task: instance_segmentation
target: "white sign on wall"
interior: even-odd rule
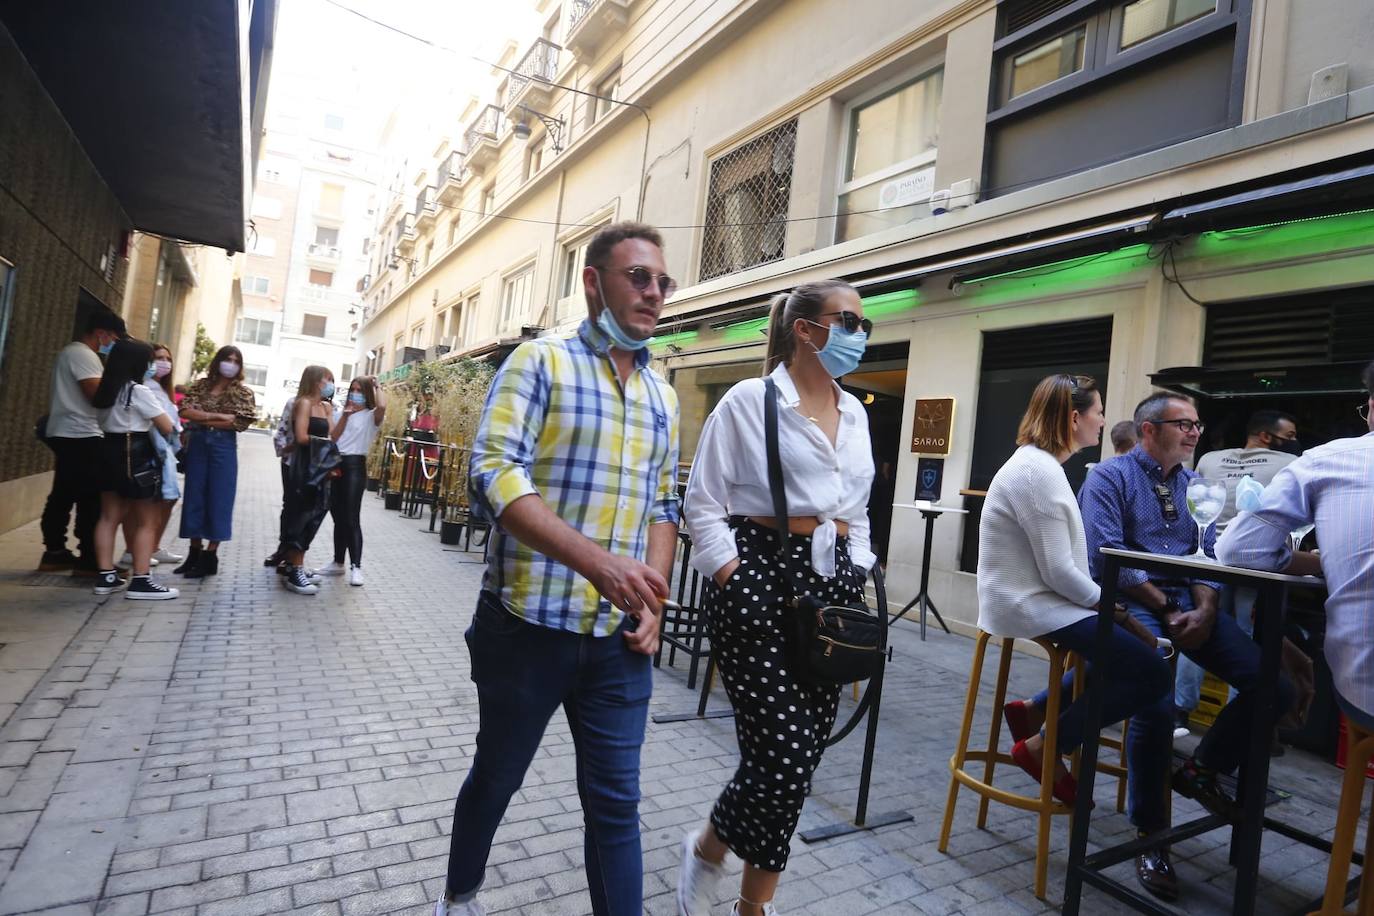
[[[934,167],[930,167],[890,181],[882,186],[879,197],[879,207],[883,209],[905,206],[927,202],[934,190]]]

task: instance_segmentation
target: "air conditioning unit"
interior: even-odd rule
[[[425,350],[425,360],[430,361],[435,360],[445,355],[450,352],[450,346],[439,344],[430,347]]]

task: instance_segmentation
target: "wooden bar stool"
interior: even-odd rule
[[[1374,734],[1347,720],[1347,756],[1336,826],[1322,907],[1315,916],[1340,916],[1347,912],[1344,906],[1348,878],[1367,778],[1366,773],[1369,762],[1374,755]],[[1374,914],[1374,877],[1370,870],[1371,859],[1374,855],[1374,812],[1368,824],[1356,914]]]
[[[1036,813],[1038,822],[1034,894],[1044,900],[1046,892],[1051,817],[1072,814],[1072,808],[1057,801],[1052,797],[1056,756],[1051,752],[1045,754],[1038,796],[1023,795],[993,786],[994,771],[998,762],[1017,766],[1011,756],[999,750],[1004,706],[1015,638],[1000,638],[1002,646],[987,748],[969,750],[969,744],[986,652],[993,635],[980,630],[977,636],[959,741],[949,763],[951,778],[938,850],[947,852],[959,788],[962,784],[981,796],[977,826],[985,828],[989,802],[994,801]],[[1046,749],[1056,748],[1058,719],[1061,707],[1061,682],[1066,666],[1074,664],[1072,653],[1058,648],[1045,638],[1032,639],[1048,654],[1050,664],[1045,726]],[[973,775],[966,766],[971,761],[984,763],[982,778]],[[1099,771],[1124,777],[1124,766],[1101,767]],[[1082,669],[1080,665],[1075,675],[1075,690],[1081,689]],[[1077,770],[1077,756],[1075,752],[1072,767]]]

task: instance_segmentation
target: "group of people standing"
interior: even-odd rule
[[[232,346],[216,352],[206,377],[193,383],[180,399],[172,386],[173,356],[169,347],[128,338],[124,321],[112,312],[93,313],[82,335],[59,351],[52,370],[49,412],[39,423],[38,435],[55,453],[54,477],[41,522],[45,548],[38,569],[94,577],[94,593],[101,596],[124,590],[128,600],[164,600],[178,597],[179,591],[152,578],[152,566],[186,560],[173,571],[191,578],[215,574],[218,543],[230,537],[237,473],[235,436],[256,416],[252,393],[242,382],[242,354]],[[184,558],[161,544],[177,499],[183,499],[180,536],[191,539],[191,554]],[[78,555],[67,548],[67,527],[75,506]],[[120,567],[115,561],[115,540],[122,527],[127,548]],[[179,463],[185,466],[184,495],[176,477]]]

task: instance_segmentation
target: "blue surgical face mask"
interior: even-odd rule
[[[149,364],[149,365],[145,372],[144,379],[149,380],[154,378],[157,370],[155,364]]]
[[[100,345],[98,349],[99,354],[106,357],[111,351],[114,345],[114,341],[110,340]]]
[[[331,381],[325,381],[323,385],[321,392],[323,398],[328,400],[333,398],[335,391],[335,384]]]
[[[630,337],[620,326],[616,321],[605,301],[604,293],[601,289],[599,270],[596,275],[597,279],[598,294],[602,307],[596,323],[599,328],[605,333],[615,347],[625,351],[632,352],[640,350],[646,347],[653,341],[653,337],[638,339]]]
[[[366,396],[361,392],[353,391],[347,396],[350,403],[361,406],[365,406],[366,402]]]
[[[840,325],[831,325],[826,343],[823,348],[817,348],[811,343],[822,365],[833,378],[839,378],[852,372],[858,367],[866,348],[867,334],[862,331],[848,332]]]

